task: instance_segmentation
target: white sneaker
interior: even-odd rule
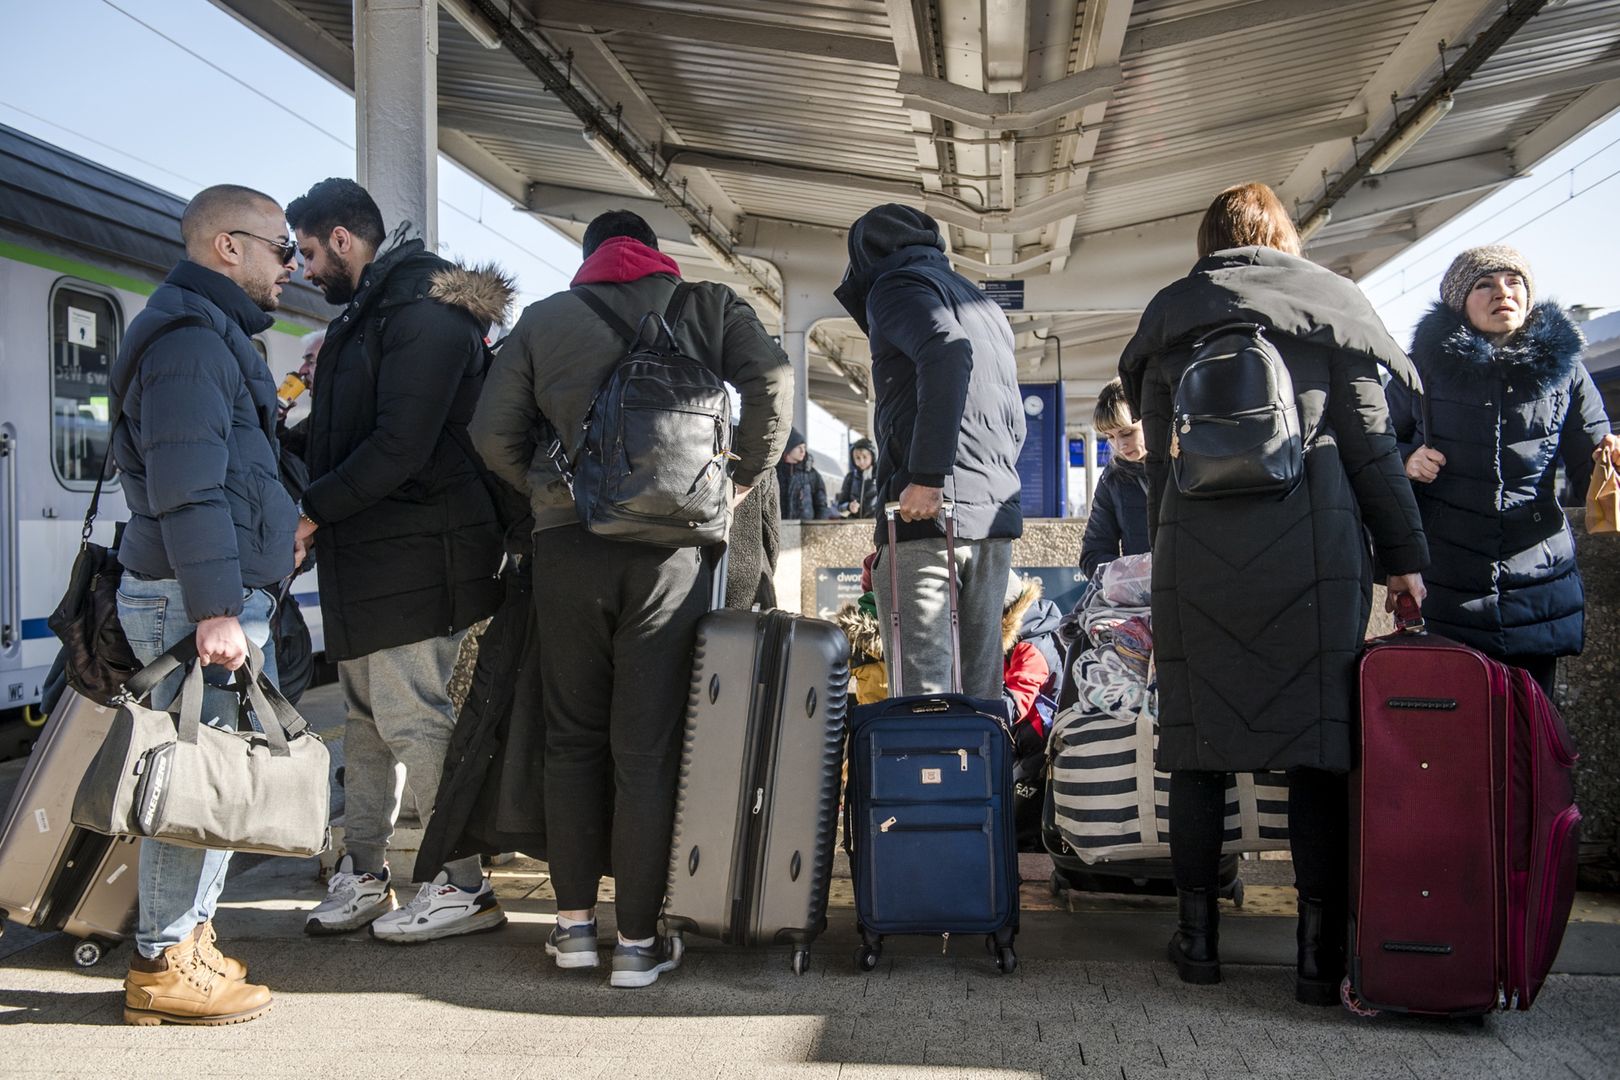
[[[327,935],[346,933],[363,927],[384,914],[394,910],[396,904],[386,865],[380,877],[370,873],[354,874],[352,857],[345,854],[330,877],[327,897],[310,912],[305,927],[306,934]]]
[[[506,917],[499,905],[489,880],[484,878],[478,890],[465,890],[450,883],[446,872],[441,871],[432,882],[422,886],[413,900],[405,906],[382,916],[371,924],[371,933],[375,938],[392,943],[412,943],[492,930],[505,923]]]

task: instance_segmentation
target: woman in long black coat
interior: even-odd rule
[[[1199,260],[1190,274],[1154,297],[1119,366],[1133,410],[1143,421],[1150,491],[1149,526],[1154,554],[1152,604],[1159,697],[1159,768],[1170,772],[1170,836],[1181,923],[1168,951],[1184,981],[1219,981],[1216,905],[1227,774],[1234,771],[1289,770],[1289,815],[1301,920],[1297,998],[1332,1005],[1342,973],[1348,861],[1347,788],[1354,665],[1370,615],[1373,549],[1393,591],[1422,595],[1426,548],[1411,488],[1404,476],[1380,381],[1380,370],[1415,385],[1413,369],[1357,287],[1302,258],[1293,225],[1269,187],[1251,183],[1217,196],[1199,229]],[[1304,479],[1285,496],[1185,497],[1171,475],[1173,394],[1202,334],[1230,323],[1259,323],[1292,377],[1303,443]]]
[[[1426,429],[1418,395],[1394,383],[1387,393],[1408,476],[1412,479],[1432,551],[1424,613],[1429,628],[1529,672],[1550,696],[1557,656],[1579,654],[1584,644],[1584,596],[1571,533],[1554,491],[1557,464],[1562,459],[1577,489],[1584,489],[1594,459],[1616,445],[1599,393],[1579,357],[1584,344],[1579,330],[1556,303],[1533,304],[1529,263],[1512,247],[1492,245],[1460,253],[1443,279],[1441,295],[1415,331],[1411,355],[1423,378],[1432,430]]]

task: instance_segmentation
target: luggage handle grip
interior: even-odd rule
[[[904,697],[901,615],[899,601],[900,589],[898,565],[895,551],[898,541],[899,503],[885,503],[880,510],[887,524],[889,553],[890,611],[891,643],[893,659],[891,697]],[[946,542],[949,632],[952,651],[952,692],[961,694],[962,682],[960,650],[958,578],[955,560],[955,537],[954,502],[942,500],[941,513]]]
[[[1421,635],[1426,633],[1426,627],[1420,604],[1416,600],[1411,593],[1403,592],[1396,595],[1394,606],[1394,625],[1397,633],[1408,635]]]

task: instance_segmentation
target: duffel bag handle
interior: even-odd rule
[[[263,673],[264,658],[261,648],[249,641],[247,660],[237,672],[237,692],[244,692],[258,717],[272,756],[281,757],[291,756],[287,740],[307,729],[307,724]],[[180,691],[177,736],[180,742],[196,744],[200,737],[201,714],[205,688],[202,664],[193,662]]]

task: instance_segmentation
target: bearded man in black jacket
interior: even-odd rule
[[[492,267],[464,269],[436,256],[403,224],[386,243],[382,215],[368,193],[350,179],[327,179],[287,207],[308,278],[332,303],[348,305],[330,326],[318,359],[321,387],[314,399],[306,452],[311,481],[299,508],[298,539],[316,549],[327,657],[337,661],[347,704],[344,854],[330,880],[328,898],[311,911],[305,930],[315,934],[343,933],[370,924],[373,937],[390,942],[410,942],[492,929],[506,920],[475,856],[451,862],[396,912],[385,855],[399,807],[398,764],[425,820],[432,810],[456,716],[446,689],[466,628],[494,613],[501,600],[502,530],[466,433],[487,369],[485,334],[511,303],[511,283]]]

